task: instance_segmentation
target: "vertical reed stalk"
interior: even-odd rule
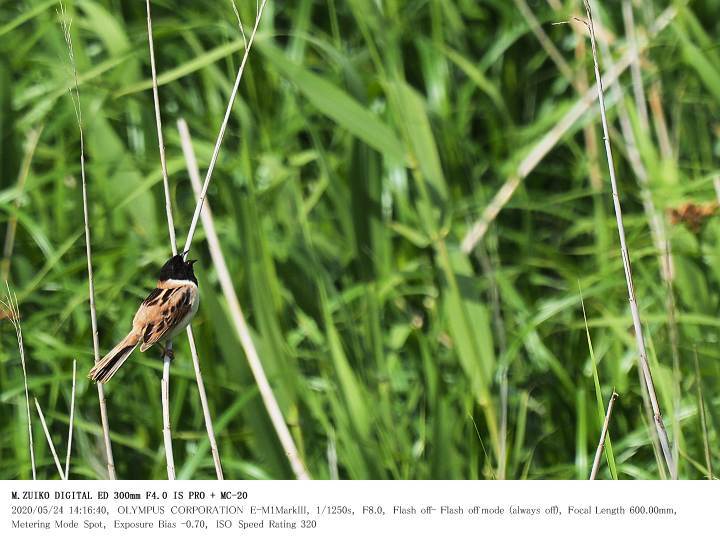
[[[616,218],[621,253],[628,292],[630,308],[638,350],[640,364],[653,411],[655,426],[669,472],[675,473],[669,440],[663,423],[648,361],[640,315],[634,289],[629,253],[627,248],[621,208],[618,191],[604,99],[603,85],[599,67],[591,9],[588,0],[584,0],[590,37],[597,89],[597,94],[603,130],[605,146],[611,184],[613,202]]]
[[[681,378],[679,344],[679,334],[676,315],[676,306],[673,287],[674,273],[669,241],[663,216],[658,210],[654,202],[650,184],[649,174],[642,161],[628,111],[625,103],[623,87],[615,81],[614,87],[619,94],[617,108],[621,129],[626,145],[628,161],[638,181],[643,208],[650,228],[651,237],[657,253],[661,277],[665,287],[668,334],[670,341],[674,376],[672,426],[676,436],[673,447],[673,457],[676,468],[678,463],[680,427],[679,415],[681,391],[679,384]],[[631,5],[624,0],[623,7],[623,14],[628,38],[633,56],[631,71],[634,98],[639,116],[641,132],[647,133],[649,129],[645,96],[640,67],[640,57]],[[612,57],[609,51],[609,45],[600,39],[600,46],[602,53],[607,59],[607,63],[612,67]],[[671,473],[671,477],[676,478],[678,473]],[[648,411],[651,412],[648,401]]]
[[[88,275],[89,300],[95,365],[100,360],[99,341],[96,312],[92,257],[91,239],[89,218],[87,185],[85,171],[84,138],[82,123],[82,116],[77,71],[70,31],[70,22],[66,17],[64,6],[60,3],[60,14],[62,18],[62,27],[69,54],[70,62],[73,74],[73,87],[70,92],[71,97],[75,111],[79,130],[80,142],[80,155],[84,226]],[[102,384],[98,382],[97,387],[101,417],[101,422],[106,453],[106,462],[109,479],[114,480],[116,476],[111,443],[106,401]]]
[[[234,1],[233,6],[240,28],[244,43],[244,53],[228,102],[225,113],[215,144],[211,160],[206,175],[202,190],[197,202],[183,251],[184,255],[188,253],[191,247],[194,234],[216,163],[232,109],[244,71],[262,16],[267,0],[263,0],[260,4],[256,6],[256,16],[251,34],[246,38]],[[188,337],[191,343],[191,349],[196,378],[212,453],[218,479],[223,479],[222,469],[214,433],[198,358],[193,339],[192,330],[188,327]]]
[[[187,326],[186,331],[191,352],[191,356],[195,373],[202,410],[212,456],[216,472],[216,476],[218,480],[223,480],[224,476],[218,448],[215,435],[206,392],[198,355],[191,324]]]
[[[163,367],[163,374],[161,382],[161,394],[163,421],[163,426],[162,428],[167,468],[168,480],[175,480],[175,469],[172,442],[171,422],[170,418],[169,397],[169,387],[170,365],[171,358],[166,352]]]
[[[265,373],[238,300],[214,225],[211,209],[207,204],[200,209],[208,245],[215,269],[229,307],[231,318],[244,350],[249,365],[257,384],[261,397],[296,478],[301,479],[309,479],[310,477],[302,461]],[[188,173],[198,200],[202,197],[199,171],[187,125],[181,118],[178,125]]]
[[[157,133],[163,182],[165,205],[171,250],[173,255],[177,255],[177,249],[174,224],[172,213],[171,200],[166,163],[160,111],[152,29],[152,21],[150,7],[150,0],[146,0],[147,20],[147,28],[152,78],[152,86]],[[161,394],[163,417],[163,433],[167,467],[168,479],[175,480],[175,469],[172,445],[172,437],[169,400],[170,394],[170,384],[169,380],[172,346],[172,341],[167,341],[163,358],[163,375],[161,383]]]
[[[147,9],[148,35],[150,52],[155,113],[165,196],[166,212],[172,253],[177,255],[177,249],[168,178],[162,129],[155,63],[154,46],[152,38],[152,23],[149,0],[145,2]],[[204,420],[218,480],[224,479],[220,458],[214,431],[195,342],[191,326],[186,330],[202,408]],[[169,412],[169,370],[170,358],[166,353],[164,360],[162,389],[163,407],[163,430],[168,468],[168,477],[174,480],[175,472],[172,450],[172,439]],[[171,350],[172,344],[168,341],[167,350]],[[184,253],[185,258],[189,250],[189,246]]]

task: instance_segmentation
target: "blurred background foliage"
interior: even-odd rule
[[[652,438],[652,421],[644,407],[597,109],[592,105],[523,181],[471,254],[460,251],[460,242],[517,165],[594,83],[579,1],[437,0],[269,0],[234,108],[208,198],[238,293],[271,383],[308,469],[314,478],[587,478],[611,390],[620,394],[610,427],[613,448],[598,477],[632,479],[667,477]],[[669,2],[634,2],[635,35],[641,48],[639,100],[628,69],[608,90],[609,115],[633,269],[658,395],[683,478],[706,478],[713,461],[720,466],[720,366],[719,341],[720,221],[709,206],[697,226],[687,218],[687,203],[712,204],[720,143],[720,54],[717,47],[719,1],[675,2],[670,23],[655,36],[650,29]],[[84,376],[92,362],[79,166],[79,135],[68,89],[72,78],[55,0],[0,1],[0,236],[17,219],[17,238],[4,252],[3,272],[19,299],[27,355],[29,388],[44,408],[60,456],[65,454],[73,358],[80,367],[71,478],[105,478],[97,393]],[[150,82],[144,1],[67,0],[79,76],[85,131],[100,342],[104,352],[127,332],[135,310],[169,253]],[[230,2],[156,2],[152,6],[164,130],[178,239],[183,241],[195,205],[174,122],[187,119],[202,171],[206,168],[244,46]],[[194,245],[203,303],[193,324],[226,478],[286,478],[292,475],[254,384],[232,324],[200,228]],[[116,466],[120,478],[165,478],[161,428],[159,352],[136,353],[106,389]],[[186,340],[178,340],[170,392],[178,478],[208,478],[214,475]],[[30,478],[22,372],[13,328],[6,319],[0,322],[0,478]],[[603,71],[626,55],[634,41],[620,0],[595,3]],[[649,225],[648,197],[664,224],[674,268],[669,291]],[[34,435],[40,478],[57,477],[36,417]],[[249,33],[256,2],[239,0],[238,8]],[[555,60],[536,37],[538,26],[561,58]],[[638,179],[638,162],[647,172],[646,192]],[[679,209],[670,223],[666,209]]]

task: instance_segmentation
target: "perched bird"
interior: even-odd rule
[[[161,268],[156,288],[147,296],[134,316],[132,329],[128,335],[94,366],[87,376],[91,379],[106,384],[139,344],[142,353],[159,341],[169,341],[185,329],[197,312],[199,301],[198,283],[193,271],[193,265],[197,260],[184,261],[183,255],[174,255]]]

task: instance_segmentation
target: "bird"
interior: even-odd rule
[[[170,341],[187,327],[198,310],[199,302],[198,282],[193,270],[193,265],[197,260],[185,260],[186,252],[171,257],[161,268],[156,286],[144,300],[134,316],[131,330],[123,340],[119,343],[90,370],[87,378],[100,383],[107,383],[132,353],[139,344],[141,353],[160,341]],[[172,351],[165,352],[172,357]]]

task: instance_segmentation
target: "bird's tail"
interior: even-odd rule
[[[140,342],[140,337],[136,332],[131,332],[90,370],[88,377],[94,381],[105,383],[109,381],[115,373],[130,355]]]

